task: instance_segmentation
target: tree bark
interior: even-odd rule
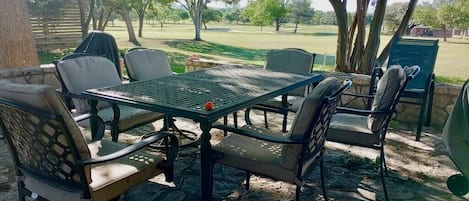
[[[346,0],[329,0],[334,9],[336,15],[338,26],[337,48],[336,53],[336,71],[345,72],[350,72],[350,67],[348,62],[347,53],[347,35],[348,31],[347,23]]]
[[[130,16],[127,10],[126,9],[122,9],[120,12],[120,13],[122,17],[125,21],[129,36],[129,42],[130,42],[137,46],[141,46],[141,45],[138,41],[135,35],[135,33],[132,24]]]
[[[40,64],[38,57],[31,25],[28,9],[25,1],[19,0],[0,0],[0,28],[1,32],[0,37],[0,68],[12,68],[38,66]]]
[[[78,0],[78,3],[80,11],[80,18],[81,24],[82,38],[85,38],[87,35],[89,30],[89,26],[91,22],[92,18],[92,14],[94,11],[94,6],[90,6],[90,5],[94,5],[95,1],[96,0],[90,0],[89,3],[89,4],[85,2],[88,0]],[[89,6],[89,10],[87,13],[86,11]]]
[[[410,0],[408,7],[405,14],[404,15],[398,28],[394,34],[391,40],[390,40],[382,51],[376,62],[376,66],[383,66],[388,57],[389,57],[392,40],[396,39],[394,38],[399,38],[406,33],[407,28],[417,4],[418,0]]]
[[[144,18],[144,14],[139,14],[138,19],[139,17],[139,24],[138,33],[138,37],[143,37],[143,26]]]
[[[380,42],[380,35],[386,7],[387,0],[381,0],[377,2],[375,10],[373,19],[370,26],[370,29],[366,46],[363,56],[359,63],[357,70],[358,73],[369,74],[371,73],[373,68],[375,67],[377,51],[378,51]]]

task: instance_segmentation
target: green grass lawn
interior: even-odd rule
[[[335,55],[336,47],[337,30],[335,26],[300,26],[296,34],[293,33],[293,27],[286,25],[282,25],[280,33],[275,32],[273,27],[263,27],[263,31],[258,27],[247,25],[225,24],[208,24],[208,29],[202,31],[201,35],[204,42],[196,42],[192,40],[194,37],[194,30],[193,25],[189,23],[183,24],[165,24],[162,30],[157,26],[153,26],[149,24],[144,24],[143,38],[137,38],[143,47],[162,49],[168,52],[171,58],[172,64],[179,71],[183,70],[184,62],[188,55],[197,54],[205,58],[210,58],[220,60],[226,60],[239,63],[255,64],[260,65],[264,64],[265,52],[271,49],[287,48],[290,47],[301,48],[314,53],[330,55]],[[464,80],[469,78],[469,55],[469,40],[452,38],[445,42],[440,38],[440,46],[437,60],[435,70],[438,82],[447,82],[461,84]],[[108,32],[115,37],[119,47],[122,51],[134,47],[128,40],[127,30],[122,22],[116,22],[114,27],[110,26],[106,28],[106,32]],[[390,36],[384,35],[380,38],[382,43],[381,48],[390,40]],[[316,65],[321,70],[332,70],[332,67],[328,67]],[[133,26],[137,26],[136,21]]]

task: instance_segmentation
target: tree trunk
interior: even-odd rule
[[[295,27],[293,33],[297,33],[297,30],[299,22],[297,21],[295,21]]]
[[[275,25],[276,29],[275,27],[276,32],[279,32],[280,24],[280,20],[281,19],[277,18],[275,20]]]
[[[357,70],[358,73],[370,74],[373,68],[375,67],[377,51],[378,51],[380,42],[380,35],[386,7],[387,0],[378,1],[375,10],[373,19],[371,23],[370,28],[368,39],[364,53],[362,58],[359,63]]]
[[[139,17],[139,26],[138,35],[139,37],[143,37],[143,27],[144,17],[144,13],[140,13],[138,17]]]
[[[447,28],[446,24],[443,24],[443,35],[445,43],[447,40],[446,32]]]
[[[336,53],[336,71],[345,72],[350,72],[350,67],[348,62],[347,53],[347,31],[348,29],[347,22],[346,1],[336,0],[329,0],[334,9],[336,15],[338,26],[337,48]]]
[[[0,0],[0,28],[1,32],[0,37],[0,68],[12,68],[38,66],[40,64],[38,57],[33,34],[28,9],[25,1],[19,0]]]
[[[202,41],[201,34],[201,28],[203,19],[203,15],[204,9],[206,5],[206,1],[204,0],[196,0],[195,14],[196,18],[196,24],[195,22],[196,30],[196,35],[194,39],[194,40],[198,41]]]
[[[417,4],[418,0],[411,0],[408,5],[405,15],[404,15],[398,28],[391,39],[382,51],[376,62],[376,66],[383,66],[388,57],[389,57],[392,40],[396,39],[394,38],[399,38],[406,33],[407,28]]]
[[[130,42],[137,46],[141,46],[141,45],[138,41],[135,35],[135,33],[132,24],[130,16],[127,10],[126,9],[122,9],[120,12],[122,17],[125,21],[129,36],[129,42]]]
[[[82,34],[82,38],[85,38],[87,35],[89,30],[89,26],[91,22],[92,18],[92,14],[94,11],[94,6],[90,6],[90,5],[94,5],[95,1],[96,0],[90,0],[88,5],[87,2],[86,4],[87,0],[78,0],[78,3],[80,11],[81,30]],[[87,13],[86,11],[88,8],[89,6],[89,10]]]

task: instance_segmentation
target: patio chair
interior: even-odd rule
[[[265,69],[287,72],[307,74],[312,72],[315,55],[304,50],[295,48],[285,48],[287,49],[273,50],[267,53]],[[288,112],[296,112],[307,94],[308,94],[312,86],[305,86],[291,91],[287,94],[281,97],[278,97],[263,103],[254,106],[246,110],[245,115],[246,122],[250,122],[249,114],[251,109],[264,110],[264,123],[266,128],[268,128],[267,112],[279,113],[283,115],[282,130],[283,132],[287,132],[286,128],[287,122]]]
[[[303,186],[305,178],[319,165],[320,169],[322,187],[324,196],[327,201],[327,195],[325,185],[323,167],[323,158],[325,150],[324,146],[331,116],[335,111],[336,106],[343,92],[351,86],[351,81],[345,81],[342,88],[339,79],[331,77],[324,80],[307,96],[296,114],[291,130],[288,134],[282,133],[275,133],[270,130],[249,125],[244,126],[240,129],[223,125],[215,125],[214,128],[226,130],[232,133],[225,138],[218,144],[214,145],[212,152],[214,164],[218,163],[247,171],[246,180],[246,189],[249,189],[249,181],[251,173],[267,176],[277,180],[288,182],[296,185],[296,200],[299,200],[301,187]]]
[[[139,47],[127,50],[123,55],[125,64],[130,81],[139,81],[159,78],[173,75],[176,74],[172,72],[167,54],[163,51],[154,49],[150,49]],[[180,146],[187,146],[200,141],[200,135],[194,132],[186,130],[182,130],[177,127],[174,123],[174,118],[168,117],[169,121],[165,121],[166,125],[163,128],[171,128],[177,134],[185,138],[187,140],[181,140]],[[156,148],[160,146],[154,145],[152,146]]]
[[[380,171],[385,199],[388,200],[388,196],[385,181],[384,174],[386,170],[385,155],[384,151],[385,139],[389,123],[394,112],[397,104],[405,88],[406,84],[416,76],[421,69],[417,66],[402,68],[399,64],[388,68],[379,81],[378,81],[376,94],[368,98],[373,98],[373,103],[370,110],[363,110],[351,108],[338,107],[337,112],[332,118],[327,139],[329,141],[375,149],[380,151]]]
[[[79,114],[89,113],[91,109],[86,98],[81,94],[84,90],[109,86],[113,86],[123,84],[118,75],[112,62],[105,58],[100,56],[92,56],[85,54],[72,54],[65,57],[60,61],[56,63],[57,73],[62,86],[62,94],[66,97],[72,98],[76,113]],[[164,114],[127,106],[112,104],[104,102],[99,102],[97,106],[98,114],[110,128],[113,141],[117,141],[119,133],[147,124],[155,121],[164,118]]]
[[[454,194],[460,196],[467,194],[469,190],[469,182],[468,178],[469,174],[469,162],[468,158],[469,152],[469,80],[467,80],[461,89],[451,113],[445,124],[442,136],[447,148],[449,157],[462,174],[455,174],[448,178],[447,185],[450,191]]]
[[[438,40],[408,39],[410,38],[396,38],[392,42],[389,59],[388,60],[388,67],[392,65],[410,66],[417,65],[420,67],[421,71],[412,81],[408,83],[402,96],[401,103],[413,104],[414,105],[419,105],[420,109],[418,123],[417,121],[416,140],[420,140],[422,128],[423,124],[430,126],[431,122],[434,89],[435,87],[435,80],[434,69],[438,48]]]
[[[5,80],[0,80],[0,124],[5,136],[5,140],[11,154],[18,188],[19,200],[24,201],[26,196],[39,200],[72,201],[92,200],[99,201],[111,200],[126,192],[130,188],[164,172],[167,181],[173,180],[173,164],[178,152],[177,138],[170,133],[161,132],[145,140],[127,147],[123,145],[107,140],[97,140],[88,144],[75,121],[54,89],[46,85],[35,85],[15,84]],[[165,138],[169,143],[165,153],[147,153],[140,150],[153,142]],[[104,132],[104,126],[97,116],[86,115],[79,118],[84,119],[91,116],[101,123],[100,132]]]
[[[138,47],[127,50],[123,55],[124,60],[127,71],[130,81],[137,81],[153,79],[169,76],[174,74],[176,74],[172,72],[167,54],[162,50],[142,48],[143,47]]]

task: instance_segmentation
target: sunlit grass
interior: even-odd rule
[[[159,26],[144,24],[143,38],[137,38],[143,47],[160,49],[168,52],[173,68],[181,70],[188,56],[194,54],[200,55],[201,57],[238,63],[263,65],[266,52],[272,49],[290,48],[291,47],[304,49],[310,52],[322,55],[335,56],[337,44],[337,28],[333,26],[311,26],[301,25],[295,35],[293,31],[293,25],[283,24],[279,33],[275,32],[273,27],[263,27],[262,32],[260,27],[245,25],[208,23],[208,30],[202,30],[201,34],[203,42],[194,42],[194,26],[189,22],[180,24],[165,24],[162,31]],[[438,55],[435,68],[438,83],[445,83],[462,84],[464,80],[469,78],[469,55],[469,40],[452,38],[445,42],[440,38]],[[128,42],[128,34],[123,22],[116,21],[116,26],[107,26],[106,31],[115,37],[121,51],[134,47],[132,43]],[[334,67],[319,67],[323,62],[319,55],[316,59],[315,70],[326,71],[332,71]],[[390,39],[390,35],[382,35],[380,50]],[[134,22],[135,30],[138,24]]]

